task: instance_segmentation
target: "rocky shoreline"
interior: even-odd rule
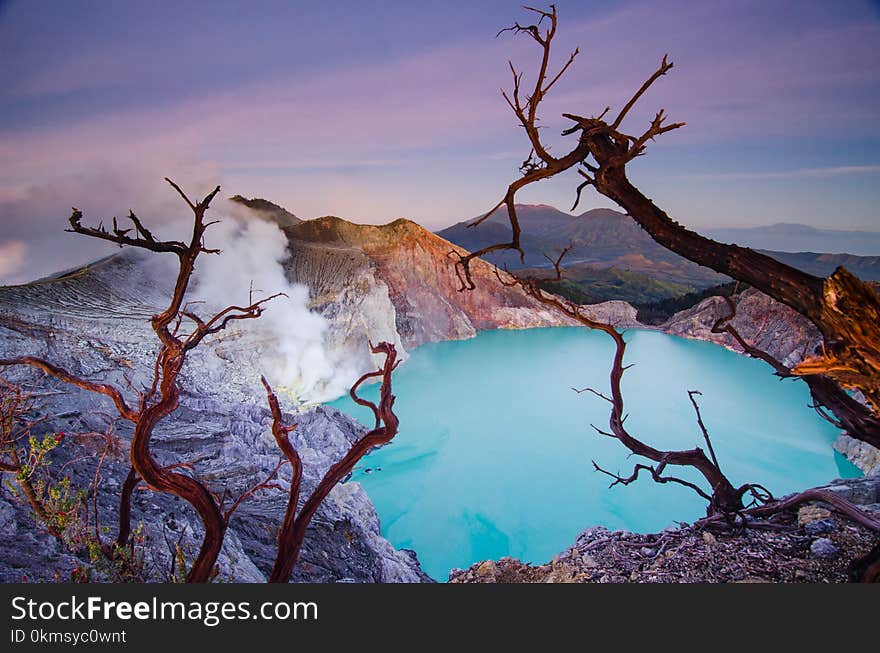
[[[639,534],[626,531],[609,531],[603,527],[588,528],[578,535],[573,545],[545,564],[529,564],[511,558],[478,562],[466,570],[451,570],[449,583],[702,583],[733,582],[740,583],[797,582],[810,583],[847,582],[851,580],[848,569],[851,561],[867,553],[876,543],[876,534],[834,513],[819,501],[782,514],[774,530],[748,530],[715,532],[685,524],[652,534]],[[823,488],[851,501],[880,519],[880,473],[865,478],[835,481]]]

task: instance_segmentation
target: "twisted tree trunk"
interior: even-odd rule
[[[584,135],[589,149],[600,165],[594,176],[596,189],[617,203],[660,245],[692,261],[750,285],[792,308],[809,319],[823,334],[825,348],[821,354],[807,359],[792,371],[798,375],[824,374],[843,387],[861,391],[875,414],[880,413],[880,301],[871,287],[841,267],[826,279],[815,277],[748,248],[719,243],[687,229],[675,222],[627,179],[623,166],[614,160],[619,156],[618,148],[606,134]]]
[[[521,188],[575,168],[584,180],[577,188],[573,211],[577,206],[583,189],[590,185],[619,205],[661,246],[687,259],[748,284],[803,315],[817,327],[823,336],[823,350],[790,370],[741,340],[746,351],[770,363],[778,374],[804,376],[816,401],[834,413],[833,422],[850,433],[853,437],[876,445],[880,444],[880,299],[874,289],[841,267],[826,279],[815,277],[748,248],[720,243],[689,230],[676,222],[626,179],[625,166],[646,151],[647,144],[658,136],[686,125],[682,122],[667,124],[665,110],[659,110],[641,136],[626,134],[621,126],[628,114],[652,84],[674,67],[667,56],[613,119],[605,119],[609,106],[596,117],[562,114],[574,124],[562,133],[578,137],[571,151],[558,158],[543,144],[537,122],[539,105],[579,53],[576,49],[554,76],[547,71],[551,48],[557,29],[557,8],[551,4],[549,10],[525,7],[537,20],[531,25],[516,24],[505,30],[530,37],[542,51],[534,86],[524,99],[521,95],[522,75],[510,64],[513,81],[512,94],[502,93],[528,137],[532,151],[520,168],[521,176],[510,183],[500,203],[468,226],[475,227],[505,205],[511,228],[511,242],[489,245],[469,255],[452,251],[461,292],[474,287],[469,267],[475,257],[506,248],[522,252],[515,196]],[[611,375],[611,397],[586,388],[612,404],[610,431],[595,430],[619,440],[632,452],[653,461],[654,465],[637,464],[628,478],[596,468],[624,485],[635,481],[641,471],[649,471],[656,482],[675,482],[690,487],[709,501],[708,520],[781,509],[808,496],[809,492],[777,503],[761,486],[753,484],[736,488],[721,473],[692,392],[691,397],[710,455],[698,447],[687,451],[661,451],[630,435],[624,426],[623,401],[619,391],[625,341],[614,327],[585,318],[576,305],[545,294],[537,288],[538,280],[512,277],[513,281],[542,302],[555,306],[587,326],[607,332],[615,341],[616,353]],[[668,464],[694,467],[712,487],[711,496],[688,481],[662,475]],[[880,545],[865,560],[863,578],[877,580],[880,554]],[[742,497],[748,490],[763,507],[743,510]],[[866,406],[846,392],[857,389],[866,398]],[[560,280],[563,253],[553,264]],[[861,514],[855,507],[849,507],[847,515]],[[874,520],[861,518],[877,530]],[[719,327],[727,318],[720,319],[712,329]]]
[[[473,258],[495,250],[511,249],[522,252],[515,194],[524,187],[575,168],[584,180],[576,192],[575,208],[585,187],[592,186],[623,208],[658,244],[685,258],[754,287],[806,317],[820,330],[824,341],[823,350],[790,370],[795,375],[816,377],[821,374],[838,387],[836,391],[824,381],[811,382],[814,397],[833,412],[852,437],[877,445],[880,428],[880,299],[871,287],[841,267],[825,280],[806,273],[753,250],[711,240],[675,222],[627,179],[625,168],[629,162],[645,153],[648,143],[660,135],[684,127],[685,122],[667,123],[664,109],[659,110],[641,136],[624,133],[622,125],[630,111],[652,85],[674,67],[665,55],[660,65],[626,103],[614,119],[604,117],[611,110],[609,106],[597,117],[584,117],[569,112],[562,115],[574,124],[562,133],[578,137],[571,151],[556,157],[542,141],[537,121],[539,106],[555,83],[566,73],[579,51],[575,50],[555,76],[548,71],[552,43],[557,31],[557,10],[552,4],[548,10],[526,7],[538,19],[531,25],[516,24],[506,30],[526,35],[539,45],[541,57],[535,82],[525,97],[521,96],[522,76],[511,63],[513,91],[503,95],[527,135],[532,152],[520,168],[522,175],[511,183],[502,199],[489,212],[468,226],[476,226],[505,205],[511,228],[511,241],[487,246],[471,254],[450,253],[457,257],[456,270],[463,291],[474,286],[469,267]],[[867,401],[867,407],[847,396],[845,390],[858,390]]]

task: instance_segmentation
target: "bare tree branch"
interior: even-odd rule
[[[258,492],[269,489],[276,490],[283,490],[282,486],[274,482],[281,468],[287,461],[282,455],[277,463],[264,480],[254,485],[241,494],[223,513],[223,517],[228,526],[233,515],[240,505],[251,498]]]
[[[696,390],[688,390],[688,397],[694,409],[698,425],[703,435],[712,461],[715,466],[720,468],[708,431],[702,419],[701,411],[697,402],[695,396],[703,394]]]
[[[12,359],[0,359],[0,367],[15,366],[28,366],[38,369],[59,380],[90,392],[104,395],[110,398],[116,407],[120,417],[129,421],[135,421],[136,413],[129,407],[120,391],[110,384],[92,382],[76,376],[57,366],[40,358],[29,356],[24,356]]]
[[[582,191],[590,185],[623,208],[658,244],[698,264],[747,283],[809,319],[821,331],[825,345],[821,353],[807,359],[786,374],[806,377],[817,402],[828,407],[846,425],[852,436],[875,445],[880,444],[880,298],[871,287],[841,267],[826,279],[815,277],[748,248],[723,244],[691,231],[677,223],[637,189],[626,177],[625,164],[644,153],[649,140],[685,125],[681,122],[667,123],[664,109],[658,110],[646,131],[637,137],[620,131],[624,120],[650,87],[674,67],[665,54],[658,68],[628,100],[612,122],[604,120],[608,108],[597,117],[587,118],[571,112],[562,115],[573,123],[562,135],[577,135],[577,141],[568,154],[554,158],[542,142],[537,124],[539,107],[544,94],[570,68],[574,54],[546,86],[548,65],[558,22],[555,6],[547,10],[528,8],[538,18],[534,24],[518,24],[501,31],[527,35],[540,46],[540,62],[534,90],[525,102],[518,100],[522,78],[511,65],[515,83],[512,96],[504,95],[527,134],[532,151],[545,165],[526,165],[523,176],[511,182],[503,199],[488,215],[473,223],[477,225],[503,205],[507,205],[511,232],[511,241],[487,245],[470,254],[455,253],[455,271],[462,291],[475,288],[469,265],[474,258],[502,250],[515,250],[524,259],[515,202],[516,192],[526,186],[576,168],[584,181],[578,186],[572,211],[579,204]],[[858,389],[869,403],[868,416],[845,390]],[[549,28],[541,29],[542,22],[549,21]],[[590,157],[596,165],[586,163]]]
[[[638,101],[641,97],[659,77],[663,76],[672,68],[674,64],[668,61],[668,54],[664,54],[663,58],[659,67],[643,84],[639,89],[625,105],[611,125],[612,130],[618,129],[629,111]]]
[[[636,464],[631,475],[626,477],[608,471],[599,466],[595,461],[592,461],[595,471],[602,473],[614,479],[609,488],[613,487],[618,484],[627,485],[636,481],[641,471],[648,471],[655,482],[663,484],[668,483],[675,483],[681,485],[690,489],[708,502],[712,502],[712,497],[703,491],[700,487],[695,484],[676,477],[668,476],[663,476],[662,473],[665,468],[665,462],[661,461],[656,467],[643,464]]]
[[[351,473],[358,461],[375,447],[388,443],[397,433],[399,421],[393,410],[394,398],[391,385],[393,372],[398,364],[396,349],[392,343],[382,342],[377,345],[369,345],[373,354],[384,354],[385,360],[380,369],[362,376],[351,388],[350,395],[360,405],[370,408],[376,419],[375,427],[352,445],[343,457],[329,468],[296,515],[301,473],[296,471],[299,457],[287,441],[287,434],[293,427],[284,426],[277,398],[264,378],[264,383],[273,417],[273,432],[279,445],[295,468],[287,510],[279,532],[277,557],[269,578],[270,582],[287,582],[298,559],[307,528],[320,505],[334,487]],[[356,391],[368,378],[382,377],[379,402],[375,403],[357,396]]]

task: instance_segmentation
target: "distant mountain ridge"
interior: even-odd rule
[[[622,213],[609,209],[593,209],[575,216],[546,205],[517,205],[522,230],[521,243],[526,256],[523,261],[515,251],[493,252],[485,257],[490,262],[513,269],[550,267],[545,255],[554,256],[569,244],[573,247],[566,259],[569,269],[577,271],[580,267],[611,268],[697,289],[701,289],[727,281],[726,277],[691,262],[660,246],[632,220]],[[811,236],[815,239],[831,234],[829,243],[838,234],[861,237],[866,241],[859,251],[871,251],[870,239],[876,236],[878,245],[876,251],[880,253],[880,233],[864,232],[839,232],[812,228],[802,225],[781,224],[763,228],[717,230],[705,232],[711,237],[761,249],[770,256],[818,276],[827,276],[841,264],[865,280],[880,280],[880,256],[861,256],[850,253],[821,253],[828,250],[821,247],[808,251],[781,251],[770,235],[781,238],[788,234],[788,244],[799,242],[792,234]],[[506,212],[500,210],[478,226],[468,227],[475,219],[466,220],[439,231],[438,235],[472,252],[490,244],[510,241],[510,229]],[[581,271],[576,276],[588,276]]]
[[[606,267],[624,258],[622,268],[639,268],[639,257],[644,257],[654,262],[673,264],[677,267],[692,268],[694,272],[699,267],[658,245],[649,235],[623,214],[610,209],[593,209],[575,217],[547,205],[517,205],[518,215],[522,229],[521,240],[526,257],[522,262],[516,252],[495,252],[484,257],[491,262],[515,268],[548,266],[545,255],[554,256],[563,248],[571,244],[573,248],[566,259],[568,264],[593,263]],[[474,220],[464,221],[438,232],[440,236],[471,251],[496,242],[510,241],[510,228],[506,211],[500,210],[476,227],[468,227]]]
[[[780,261],[816,276],[828,276],[838,267],[843,266],[864,280],[873,281],[880,281],[880,256],[861,256],[845,253],[789,252],[764,250],[758,250]]]

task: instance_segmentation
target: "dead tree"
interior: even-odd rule
[[[475,258],[497,250],[515,250],[524,256],[520,241],[521,232],[515,205],[516,192],[531,184],[574,169],[584,179],[577,189],[574,210],[585,187],[591,186],[617,203],[660,245],[692,261],[746,283],[794,309],[816,325],[825,341],[821,352],[792,369],[790,374],[815,378],[811,386],[816,401],[827,407],[854,437],[880,447],[880,301],[872,288],[841,267],[826,280],[803,272],[750,249],[716,242],[678,224],[627,179],[626,164],[645,153],[649,140],[686,125],[682,122],[668,123],[664,109],[657,112],[645,131],[635,136],[622,131],[625,118],[651,86],[674,67],[667,57],[612,119],[607,106],[598,116],[586,118],[570,112],[562,116],[573,123],[562,135],[578,137],[570,152],[556,157],[542,141],[538,124],[540,103],[577,58],[578,50],[573,51],[555,75],[550,72],[551,46],[557,30],[557,11],[552,4],[549,10],[525,8],[537,17],[535,24],[517,24],[500,31],[526,35],[539,45],[541,56],[535,83],[525,90],[522,74],[510,63],[513,80],[512,92],[502,94],[528,137],[531,153],[521,168],[522,175],[510,183],[502,199],[491,210],[468,226],[475,227],[505,206],[511,228],[511,241],[489,245],[469,254],[453,253],[461,290],[474,289],[469,263]],[[867,406],[850,398],[845,389],[858,389],[867,400]]]
[[[202,254],[218,254],[219,250],[206,248],[204,241],[205,230],[213,223],[205,221],[205,214],[212,200],[220,190],[219,186],[195,204],[171,179],[166,179],[193,212],[193,230],[189,242],[157,240],[132,211],[128,216],[133,227],[123,230],[114,217],[112,232],[99,225],[96,229],[81,225],[82,213],[74,208],[69,220],[71,232],[115,243],[161,253],[173,253],[178,259],[178,271],[171,299],[165,309],[151,318],[151,325],[159,341],[159,348],[153,368],[151,385],[141,390],[132,389],[136,394],[135,403],[131,403],[116,385],[96,382],[76,376],[46,360],[29,356],[0,361],[0,366],[20,365],[33,367],[67,384],[108,397],[113,403],[120,419],[130,422],[134,426],[129,455],[132,469],[122,491],[120,513],[122,519],[118,540],[128,539],[131,491],[136,483],[134,474],[155,491],[173,494],[189,503],[197,512],[205,528],[204,540],[187,576],[189,582],[205,582],[210,578],[224,538],[226,524],[215,500],[205,485],[195,478],[158,464],[151,452],[151,439],[156,425],[178,408],[181,388],[179,376],[187,355],[207,337],[222,331],[233,321],[259,318],[265,305],[273,296],[256,301],[251,297],[247,306],[229,306],[209,318],[199,317],[185,301],[197,258]]]
[[[524,292],[543,304],[551,307],[589,328],[606,333],[614,341],[615,349],[610,375],[610,396],[593,388],[574,389],[577,393],[589,392],[610,404],[609,431],[592,425],[599,434],[619,440],[631,453],[652,461],[655,465],[636,464],[631,475],[626,477],[608,472],[593,461],[595,470],[615,478],[612,486],[619,484],[627,485],[638,479],[640,472],[645,471],[658,483],[673,483],[688,487],[707,501],[707,515],[738,515],[745,508],[744,497],[749,494],[757,501],[762,503],[772,499],[771,494],[758,484],[746,484],[736,488],[723,473],[713,450],[708,431],[703,423],[695,397],[696,391],[688,393],[709,454],[698,446],[688,450],[676,451],[658,450],[630,433],[625,425],[626,418],[621,381],[629,366],[624,364],[626,342],[621,332],[612,325],[595,320],[585,314],[583,306],[543,290],[540,285],[544,278],[516,276],[508,272],[502,273],[496,269],[497,278],[504,285],[520,287]],[[695,483],[663,473],[670,467],[689,467],[698,471],[710,488],[708,492]],[[553,261],[557,280],[561,278],[564,253]]]
[[[615,348],[609,379],[610,395],[593,388],[573,389],[577,393],[590,393],[609,403],[610,409],[608,430],[591,425],[598,434],[619,440],[632,454],[646,459],[653,464],[636,463],[628,476],[609,471],[592,461],[595,470],[612,478],[611,486],[633,484],[644,471],[657,483],[671,483],[687,487],[707,502],[706,517],[697,522],[698,526],[708,528],[737,528],[774,529],[778,527],[766,518],[808,502],[821,501],[858,524],[876,533],[880,533],[880,521],[848,501],[828,491],[812,489],[777,500],[765,487],[754,482],[735,486],[724,473],[713,447],[708,429],[703,420],[696,398],[700,393],[694,390],[688,392],[705,448],[698,446],[684,450],[660,450],[630,432],[625,425],[627,418],[621,386],[623,375],[630,366],[625,364],[626,342],[621,332],[612,325],[594,320],[585,314],[583,306],[544,290],[539,286],[546,278],[519,276],[495,268],[495,273],[500,283],[509,286],[517,286],[534,299],[566,315],[586,327],[604,332],[612,338]],[[880,580],[880,564],[877,560],[880,545],[852,565],[853,578],[863,580]],[[675,467],[692,469],[699,473],[708,488],[675,475],[669,471]],[[551,259],[557,280],[562,278],[562,253],[557,259]]]
[[[744,341],[730,324],[734,312],[717,320],[713,330],[730,333],[748,353],[771,364],[777,374],[805,377],[817,404],[833,412],[832,421],[858,439],[880,446],[880,301],[872,288],[842,268],[826,279],[814,277],[747,248],[719,243],[680,226],[628,181],[625,171],[627,163],[646,152],[647,142],[686,123],[667,123],[664,110],[658,111],[645,131],[637,136],[622,132],[622,121],[653,83],[673,68],[667,57],[612,119],[605,119],[609,106],[596,117],[585,118],[569,112],[562,116],[574,123],[562,135],[577,135],[577,142],[569,152],[557,158],[542,141],[537,123],[540,102],[569,68],[579,51],[574,50],[556,74],[549,73],[551,47],[557,28],[557,12],[553,4],[548,11],[526,7],[538,18],[533,25],[515,24],[501,31],[527,35],[540,46],[541,58],[534,85],[523,97],[523,77],[510,62],[513,90],[502,94],[528,136],[531,152],[499,203],[468,226],[476,227],[505,205],[511,228],[511,242],[491,244],[467,255],[453,251],[461,291],[475,288],[469,264],[475,258],[497,250],[516,250],[524,258],[516,209],[516,192],[529,185],[575,168],[582,178],[572,209],[576,208],[585,187],[592,186],[622,207],[660,245],[688,259],[750,285],[799,312],[816,325],[824,338],[822,352],[790,370]],[[584,388],[612,404],[608,431],[594,427],[599,433],[617,439],[632,452],[655,464],[636,464],[630,476],[610,473],[594,462],[596,470],[614,477],[614,484],[630,484],[645,470],[659,483],[678,483],[694,490],[709,503],[704,524],[747,522],[752,518],[773,514],[806,501],[822,500],[873,531],[880,532],[880,523],[848,502],[826,492],[812,490],[777,501],[760,485],[750,484],[735,487],[722,472],[693,392],[689,394],[709,454],[700,447],[682,451],[660,451],[628,432],[620,387],[626,343],[621,333],[611,325],[600,323],[584,315],[580,306],[539,289],[540,279],[503,275],[495,269],[501,283],[518,286],[538,301],[552,306],[586,326],[606,332],[614,341],[616,349],[610,377],[611,395]],[[691,482],[665,473],[670,466],[685,466],[698,471],[711,488],[708,492]],[[865,580],[877,579],[880,556],[880,545],[856,564]],[[564,252],[552,260],[557,280],[561,280]],[[845,389],[858,389],[868,401],[866,406],[849,395]],[[744,505],[744,496],[752,496],[751,506]]]
[[[764,361],[773,368],[774,374],[782,378],[801,378],[808,386],[814,401],[813,408],[825,419],[841,430],[850,434],[861,433],[863,441],[872,442],[880,442],[880,419],[869,413],[859,401],[839,386],[833,379],[821,374],[813,374],[798,376],[793,368],[788,367],[767,352],[756,347],[747,341],[732,324],[736,316],[736,304],[733,297],[722,297],[728,312],[718,317],[711,328],[712,333],[730,334],[748,356]]]
[[[330,467],[297,513],[302,479],[302,463],[298,453],[289,440],[289,434],[296,426],[285,426],[278,399],[264,377],[263,382],[273,419],[272,432],[277,444],[289,463],[292,471],[287,508],[278,535],[278,547],[275,561],[268,582],[287,583],[298,559],[307,528],[318,508],[333,488],[349,474],[360,459],[374,448],[388,443],[397,433],[399,421],[393,410],[395,397],[392,393],[392,374],[399,363],[394,345],[383,341],[375,346],[370,345],[373,354],[382,354],[386,357],[381,368],[360,377],[351,388],[349,393],[353,401],[370,409],[375,419],[374,427],[352,445],[344,456]],[[378,404],[357,396],[357,390],[366,380],[381,376],[380,397]]]

